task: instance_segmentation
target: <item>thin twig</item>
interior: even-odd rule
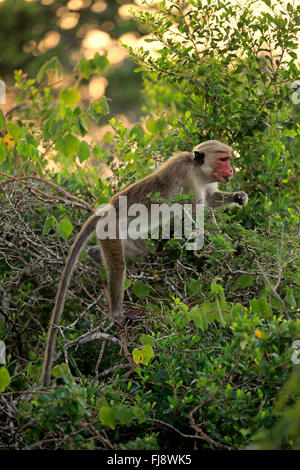
[[[38,177],[33,176],[25,177],[17,177],[0,172],[0,175],[8,179],[4,181],[0,181],[0,185],[8,182],[8,180],[16,181],[21,183],[26,184],[26,181],[31,180],[36,180],[53,187],[60,192],[64,194],[67,200],[76,201],[78,206],[82,207],[87,209],[93,213],[95,213],[95,209],[89,204],[85,201],[69,193],[64,189],[52,182]],[[64,199],[59,197],[60,196],[55,196],[49,195],[41,191],[37,188],[33,189],[44,197],[51,199],[58,199],[64,201]]]
[[[211,398],[208,398],[208,399],[199,405],[198,405],[190,411],[189,416],[191,426],[198,434],[199,432],[201,438],[209,444],[217,448],[221,449],[232,450],[236,450],[236,448],[220,443],[216,441],[211,438],[201,429],[200,425],[196,425],[193,415],[197,410],[205,405],[210,401],[211,401]]]

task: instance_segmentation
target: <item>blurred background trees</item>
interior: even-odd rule
[[[34,76],[45,61],[55,55],[64,65],[64,73],[71,73],[83,55],[87,59],[91,59],[96,52],[107,52],[110,66],[105,76],[93,77],[92,81],[83,83],[80,91],[83,99],[95,99],[100,97],[106,92],[107,96],[111,98],[111,108],[114,113],[125,114],[133,122],[140,114],[140,92],[142,83],[141,74],[133,74],[135,66],[129,58],[127,51],[121,45],[120,41],[124,41],[131,45],[138,44],[145,34],[145,30],[131,17],[130,8],[137,8],[138,2],[132,3],[122,0],[106,0],[101,1],[89,0],[5,0],[0,3],[0,43],[2,44],[0,62],[0,76],[9,84],[13,84],[13,70],[21,69],[30,76]]]

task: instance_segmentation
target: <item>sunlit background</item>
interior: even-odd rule
[[[123,43],[134,48],[142,45],[154,55],[164,46],[157,41],[147,42],[149,35],[133,18],[133,13],[137,10],[147,10],[155,2],[148,0],[148,8],[142,0],[79,0],[0,0],[0,40],[1,44],[0,65],[0,76],[9,86],[13,81],[13,70],[22,69],[30,76],[35,76],[41,65],[53,55],[57,56],[64,66],[65,73],[70,73],[83,55],[87,59],[93,58],[96,52],[102,53],[106,52],[111,65],[104,76],[95,76],[88,81],[82,83],[80,89],[82,100],[95,100],[106,94],[109,99],[112,113],[119,115],[127,122],[134,122],[140,117],[141,101],[140,91],[142,86],[140,74],[134,73],[135,66],[129,58],[127,49],[122,46]],[[255,9],[257,13],[268,8],[264,2],[255,3]],[[13,95],[10,97],[8,85],[7,107],[11,106]],[[239,4],[249,4],[248,0],[240,0]],[[168,33],[176,35],[176,28]]]

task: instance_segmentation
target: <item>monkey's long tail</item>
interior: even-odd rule
[[[88,239],[95,230],[98,221],[100,217],[96,213],[90,217],[76,237],[68,255],[61,277],[56,297],[55,304],[52,314],[48,332],[46,347],[44,357],[43,368],[41,377],[41,381],[44,387],[48,387],[50,380],[51,369],[53,358],[53,354],[55,347],[58,325],[59,327],[60,318],[63,310],[65,298],[75,264],[80,253],[84,245]]]

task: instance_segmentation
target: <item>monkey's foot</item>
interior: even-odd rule
[[[133,314],[130,314],[126,315],[122,315],[114,316],[113,319],[115,323],[121,327],[129,326],[130,325],[135,322],[139,320],[137,316]]]
[[[87,253],[90,258],[95,262],[99,264],[102,264],[101,254],[100,247],[96,247],[98,246],[94,247],[91,247],[87,249]]]

